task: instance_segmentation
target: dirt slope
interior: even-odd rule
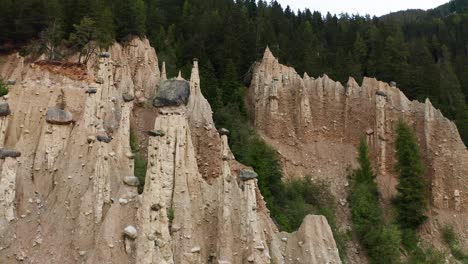
[[[441,246],[440,229],[445,224],[453,224],[464,243],[468,246],[468,158],[468,151],[461,140],[455,125],[434,108],[428,100],[424,103],[411,101],[397,88],[371,78],[365,78],[362,85],[358,85],[351,77],[345,86],[325,76],[315,79],[306,75],[300,77],[293,68],[281,65],[267,48],[262,61],[255,65],[247,99],[254,125],[264,139],[278,151],[286,177],[302,177],[307,175],[313,178],[328,181],[334,193],[342,205],[342,224],[349,229],[348,209],[346,208],[347,170],[356,167],[357,147],[361,137],[366,137],[374,160],[379,187],[387,204],[395,193],[396,177],[394,170],[395,161],[394,152],[395,130],[398,120],[403,119],[415,130],[427,170],[427,176],[431,184],[431,208],[428,213],[431,218],[423,228],[422,235],[437,246]]]

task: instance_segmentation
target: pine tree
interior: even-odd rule
[[[42,31],[39,35],[38,41],[33,43],[36,48],[35,52],[38,54],[46,54],[48,60],[55,60],[58,55],[59,55],[57,47],[62,39],[63,32],[60,24],[57,20],[53,20],[47,28]]]
[[[141,37],[145,36],[146,32],[146,9],[145,2],[142,0],[135,0],[133,13],[134,17],[134,34]]]
[[[113,14],[110,6],[106,0],[95,0],[93,3],[93,12],[92,17],[96,24],[96,40],[100,48],[105,49],[109,47],[113,42],[115,38],[115,27],[113,19]]]
[[[75,32],[71,33],[69,38],[69,42],[71,43],[73,48],[77,50],[79,53],[78,63],[82,63],[86,64],[91,56],[98,48],[96,41],[97,37],[97,30],[95,25],[95,21],[91,18],[85,16],[78,25],[74,25]]]

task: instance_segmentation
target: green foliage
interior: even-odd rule
[[[42,31],[39,35],[39,39],[36,43],[39,45],[39,49],[37,53],[40,54],[45,53],[49,60],[55,60],[59,56],[58,47],[61,41],[63,36],[63,32],[60,24],[55,18],[49,25],[49,26]]]
[[[168,208],[167,211],[167,215],[169,223],[169,225],[171,225],[174,219],[175,215],[174,209],[171,207],[172,208]]]
[[[452,226],[445,226],[442,230],[442,237],[445,243],[448,245],[453,256],[463,264],[467,264],[468,262],[468,254],[463,252],[461,248],[460,241]]]
[[[302,223],[303,220],[306,215],[311,214],[322,215],[326,217],[331,228],[342,260],[346,259],[347,244],[349,240],[349,235],[339,230],[336,219],[336,201],[334,197],[330,192],[328,184],[321,182],[314,183],[311,178],[306,176],[305,178],[291,180],[285,184],[286,197],[282,210],[281,210],[285,218],[291,227],[290,232],[297,230]]]
[[[379,201],[379,194],[373,170],[369,159],[368,150],[366,142],[362,138],[359,148],[359,155],[358,159],[360,167],[350,175],[351,187],[349,194],[349,201],[353,225],[354,229],[367,252],[371,263],[400,263],[400,256],[399,248],[401,241],[401,233],[397,227],[393,225],[388,225],[385,223]]]
[[[135,176],[139,179],[140,184],[138,187],[138,192],[141,193],[143,192],[145,182],[147,166],[147,162],[144,158],[140,151],[135,133],[133,129],[130,129],[130,145],[132,152],[135,156],[134,157],[134,172]]]
[[[445,256],[444,252],[439,251],[435,249],[432,245],[423,245],[423,247],[417,246],[415,250],[411,251],[407,261],[406,263],[411,264],[436,264],[445,263]]]
[[[70,34],[69,41],[74,49],[75,49],[79,52],[79,56],[78,63],[84,62],[86,64],[92,54],[96,51],[98,47],[95,42],[98,35],[96,28],[96,23],[93,18],[88,17],[84,17],[79,24],[73,24],[75,31]],[[82,57],[84,60],[82,61]]]
[[[396,169],[399,175],[397,188],[397,194],[394,200],[397,216],[397,222],[403,230],[415,230],[424,223],[427,218],[425,214],[428,205],[427,196],[428,189],[423,166],[419,151],[419,147],[415,137],[410,127],[400,120],[397,126],[396,153],[396,158],[397,162]]]
[[[456,244],[459,242],[454,230],[452,226],[444,226],[442,230],[442,238],[446,244],[447,243],[449,245]]]
[[[6,82],[2,79],[0,77],[0,97],[6,95],[7,93],[8,95],[9,89]]]

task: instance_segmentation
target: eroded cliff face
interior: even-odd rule
[[[300,177],[308,175],[314,179],[328,181],[334,193],[342,205],[342,219],[344,223],[348,222],[346,204],[347,170],[356,166],[357,148],[361,137],[365,136],[373,156],[380,189],[387,203],[395,193],[396,177],[394,171],[395,159],[394,155],[395,129],[399,119],[406,121],[415,130],[426,166],[427,176],[431,184],[431,208],[428,212],[430,219],[422,232],[425,237],[437,245],[440,237],[440,227],[448,223],[454,226],[466,245],[468,241],[468,154],[455,125],[434,108],[428,100],[424,103],[411,101],[397,88],[371,78],[366,78],[360,86],[351,77],[345,86],[332,80],[325,75],[316,79],[306,76],[300,77],[293,68],[281,65],[271,52],[267,49],[261,62],[255,65],[248,97],[249,105],[254,124],[265,140],[278,151],[286,177]]]
[[[239,172],[249,169],[236,161],[229,148],[227,133],[219,133],[213,124],[210,106],[201,93],[197,61],[194,61],[190,83],[190,96],[186,105],[153,107],[151,101],[161,80],[167,79],[164,67],[159,71],[156,53],[146,40],[135,39],[128,46],[112,45],[109,54],[93,57],[85,68],[75,65],[62,66],[31,62],[17,55],[10,56],[8,60],[0,69],[3,78],[17,81],[10,88],[10,93],[2,99],[11,109],[0,116],[0,249],[0,263],[253,263],[271,263],[273,257],[279,263],[321,263],[322,257],[336,264],[340,262],[328,223],[322,218],[309,218],[289,241],[280,239],[258,188],[256,179],[240,179]],[[134,162],[129,140],[130,124],[137,124],[136,129],[151,129],[145,146],[148,165],[143,193],[137,193],[138,180],[134,175]],[[289,262],[289,255],[300,251],[302,255],[300,262]],[[302,249],[302,243],[320,251],[319,259],[307,249]]]

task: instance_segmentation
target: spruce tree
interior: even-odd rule
[[[428,205],[427,194],[427,182],[425,177],[423,164],[420,156],[419,149],[416,138],[411,129],[407,124],[400,120],[397,126],[396,153],[396,158],[397,162],[396,169],[399,175],[397,188],[397,194],[394,199],[394,203],[396,210],[398,223],[403,230],[415,230],[424,223],[427,218],[425,214]]]
[[[358,160],[360,167],[351,176],[351,188],[349,196],[349,200],[353,225],[361,243],[367,251],[371,263],[399,263],[399,246],[401,242],[400,233],[396,227],[392,225],[386,225],[382,214],[382,210],[380,206],[378,189],[371,163],[369,157],[367,145],[364,139],[362,139],[359,146],[359,155]]]

